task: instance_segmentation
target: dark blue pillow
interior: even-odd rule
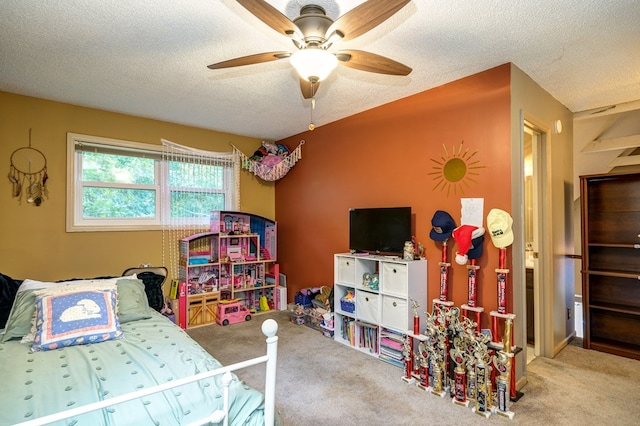
[[[165,276],[159,275],[152,272],[138,272],[136,275],[144,284],[149,306],[159,312],[163,309],[165,301],[162,286],[166,278]]]
[[[22,281],[15,280],[8,276],[0,273],[0,329],[4,328],[8,319],[18,288]]]

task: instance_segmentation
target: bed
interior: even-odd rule
[[[0,390],[0,424],[119,425],[178,425],[211,423],[253,425],[269,425],[277,423],[274,400],[277,345],[277,324],[268,318],[261,326],[267,342],[266,355],[224,367],[161,312],[158,293],[165,278],[155,270],[141,270],[126,276],[48,283],[31,280],[15,281],[0,273],[3,298],[13,297],[9,314],[0,311],[0,319],[7,318],[0,340],[0,377],[4,383]],[[246,385],[231,371],[264,362],[267,372],[264,394]],[[0,309],[6,311],[8,304],[5,299],[0,305]]]

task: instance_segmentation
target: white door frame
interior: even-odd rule
[[[539,253],[534,261],[534,279],[535,355],[553,358],[553,326],[552,322],[553,302],[553,278],[551,272],[552,253],[551,238],[545,231],[551,228],[551,219],[552,205],[551,198],[548,194],[551,180],[550,171],[550,159],[548,155],[548,136],[549,130],[525,113],[521,123],[522,132],[529,127],[535,134],[532,143],[534,162],[534,220],[535,243],[534,252]],[[526,312],[526,298],[526,294],[522,302],[525,308],[522,312]],[[524,194],[524,180],[522,180],[522,194]],[[524,250],[522,256],[524,264]],[[520,141],[523,143],[523,134]]]

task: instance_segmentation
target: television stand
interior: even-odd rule
[[[338,342],[388,362],[404,369],[402,346],[409,330],[414,330],[414,313],[412,307],[416,301],[423,311],[429,307],[429,300],[427,296],[427,259],[413,260],[390,259],[379,254],[362,257],[352,254],[334,254],[334,285],[335,327],[334,340]],[[366,281],[367,274],[371,277],[378,276],[377,285],[371,285],[375,280]]]

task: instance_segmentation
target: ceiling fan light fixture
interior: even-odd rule
[[[291,55],[290,62],[296,70],[300,77],[308,81],[314,80],[318,82],[326,79],[337,65],[338,61],[335,55],[321,48],[306,48],[295,52]]]

